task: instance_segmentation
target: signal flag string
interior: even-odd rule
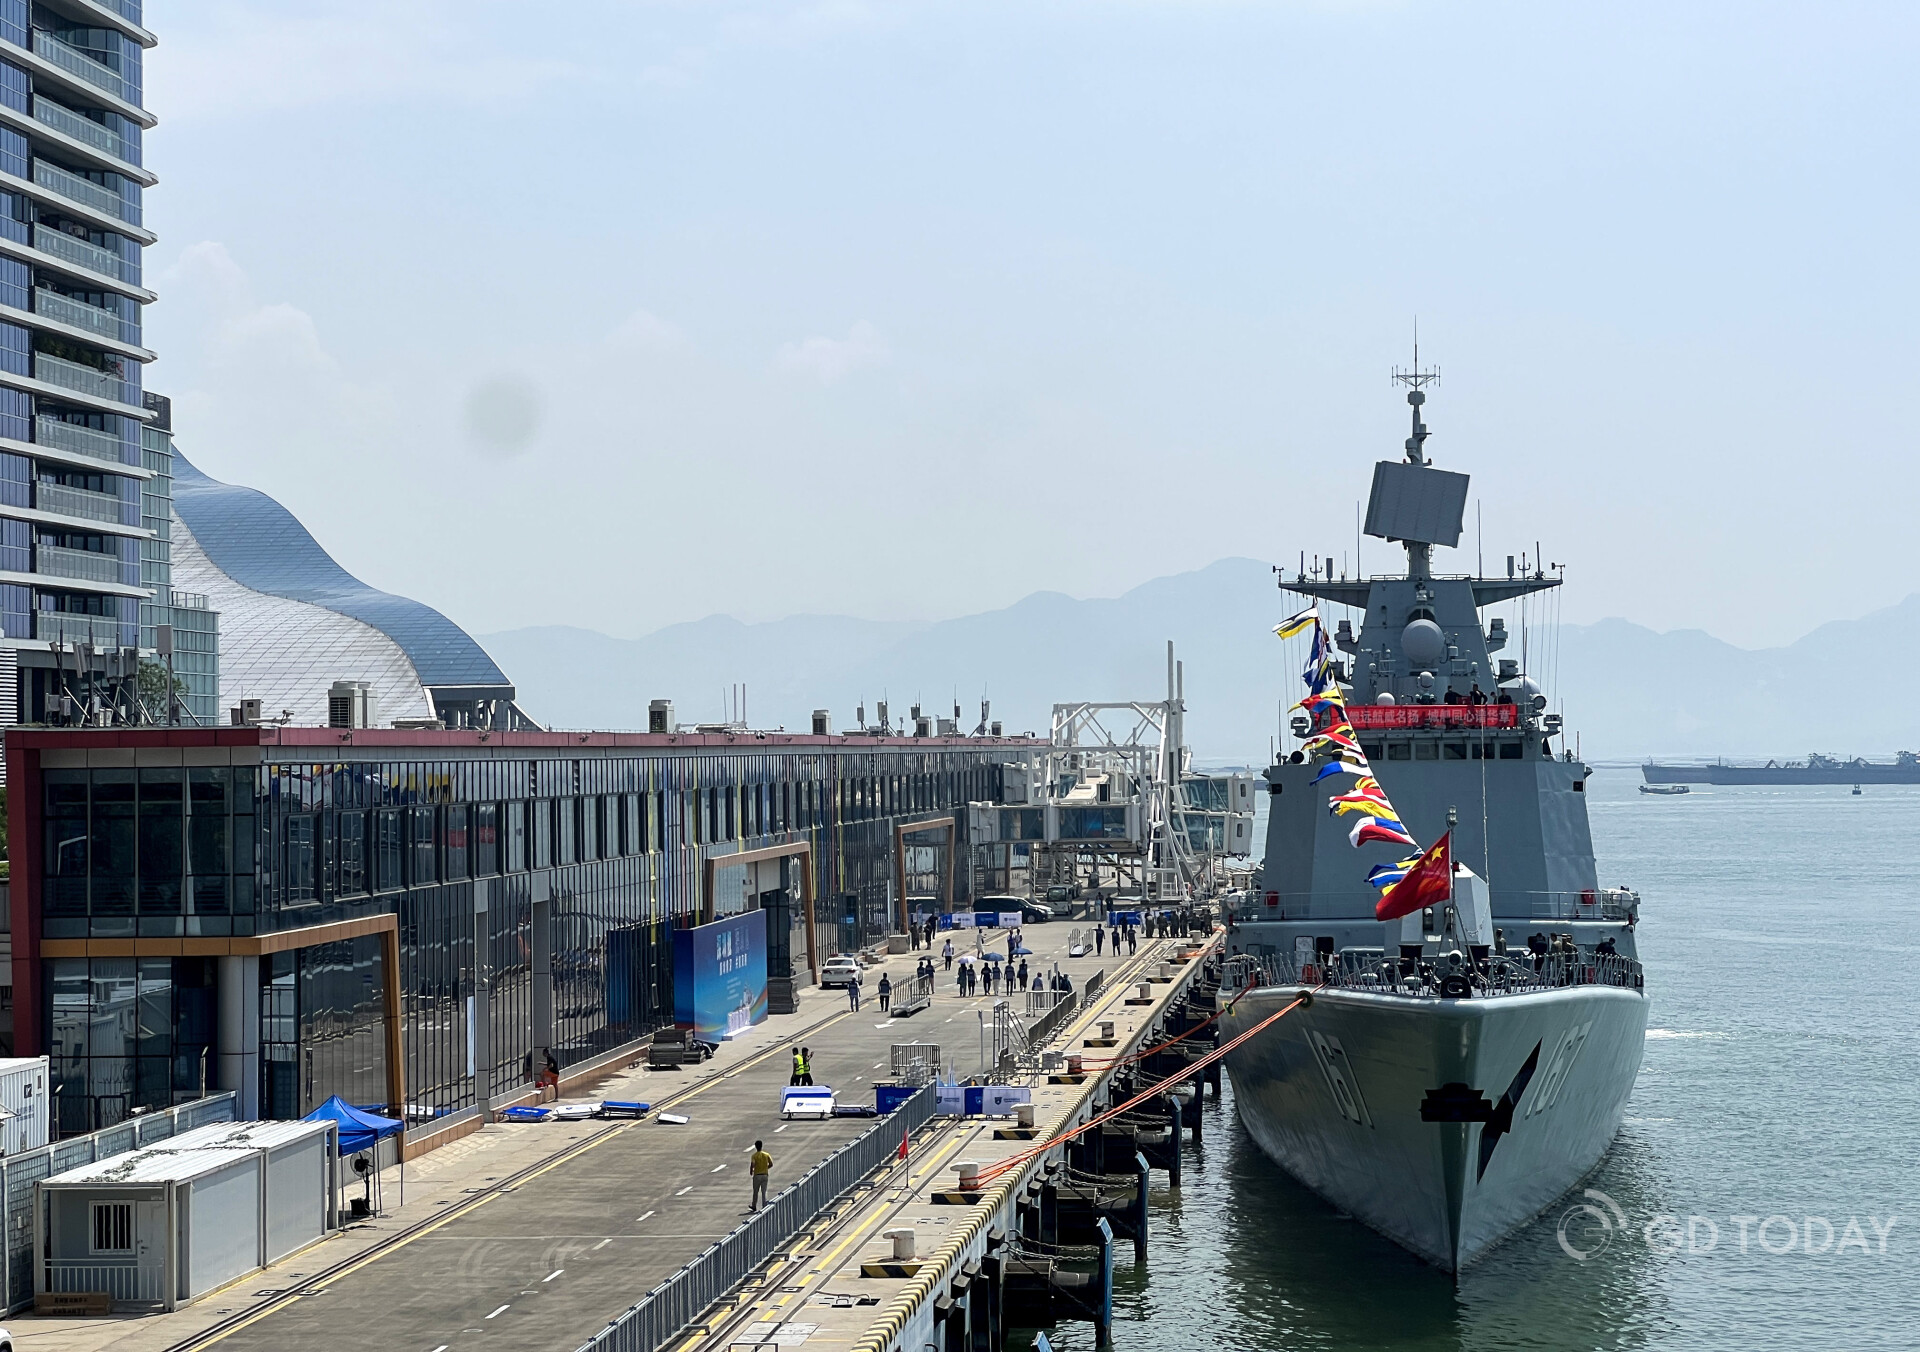
[[[1080,1126],[1071,1128],[979,1171],[979,1180],[985,1183],[1069,1140],[1083,1134],[1150,1099],[1162,1095],[1162,1081],[1121,1104],[1094,1117]],[[1282,1008],[1189,1065],[1187,1074],[1205,1068],[1308,1001],[1309,992],[1302,992]]]

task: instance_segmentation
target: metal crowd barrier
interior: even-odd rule
[[[934,1116],[934,1090],[927,1085],[865,1133],[840,1148],[771,1199],[767,1205],[651,1291],[578,1349],[582,1352],[657,1352],[718,1299],[728,1294],[819,1213],[897,1155],[903,1131],[921,1127]]]
[[[1073,1014],[1078,1007],[1080,998],[1078,992],[1065,992],[1054,1006],[1033,1024],[1027,1034],[1028,1047],[1036,1049],[1044,1046]]]
[[[237,1120],[238,1095],[229,1090],[168,1109],[143,1114],[106,1129],[66,1139],[0,1159],[0,1193],[5,1203],[6,1259],[4,1266],[4,1305],[9,1314],[31,1305],[34,1299],[34,1183],[80,1166],[127,1152],[209,1124]]]

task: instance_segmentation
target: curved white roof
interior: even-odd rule
[[[382,725],[401,718],[433,718],[434,710],[412,661],[393,638],[361,621],[324,607],[261,592],[240,584],[215,565],[177,514],[172,519],[172,576],[174,589],[207,594],[210,607],[220,613],[219,688],[226,704],[257,697],[269,718],[291,709],[295,726],[326,726],[329,688],[335,680],[368,680],[376,700],[375,716]]]

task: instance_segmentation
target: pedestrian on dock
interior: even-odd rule
[[[806,1068],[806,1060],[801,1048],[795,1047],[792,1052],[792,1067],[790,1077],[790,1087],[796,1087],[801,1085],[805,1082]]]
[[[877,985],[877,992],[880,1011],[884,1013],[889,1012],[891,992],[891,983],[889,977],[883,972]]]
[[[857,973],[849,978],[846,986],[850,1011],[858,1011],[861,1003],[861,979]]]
[[[1021,988],[1027,988],[1029,977],[1029,969],[1027,961],[1023,958],[1020,963],[1018,969],[1018,982]]]
[[[750,1209],[756,1211],[766,1204],[773,1159],[764,1149],[764,1141],[756,1140],[750,1162],[750,1170],[752,1187]]]
[[[955,951],[952,940],[949,938],[944,944],[942,952],[945,968],[951,970],[954,964]]]
[[[812,1062],[810,1048],[802,1047],[799,1054],[799,1078],[798,1083],[803,1086],[811,1087],[814,1083],[811,1073],[811,1066]]]
[[[1105,935],[1104,929],[1097,925],[1094,928],[1094,936],[1096,952],[1097,957],[1103,952]]]

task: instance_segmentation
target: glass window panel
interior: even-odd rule
[[[128,935],[133,932],[134,894],[136,876],[136,800],[134,770],[104,769],[93,771],[93,809],[91,818],[90,843],[92,933],[99,935]]]
[[[449,881],[463,879],[469,876],[469,811],[467,805],[454,805],[444,808],[442,814],[444,829],[444,877]]]
[[[143,915],[180,915],[185,868],[184,845],[185,773],[181,769],[159,768],[139,771],[139,906]]]
[[[491,876],[499,872],[499,805],[492,802],[475,805],[472,811],[472,848],[474,875],[478,877]]]

